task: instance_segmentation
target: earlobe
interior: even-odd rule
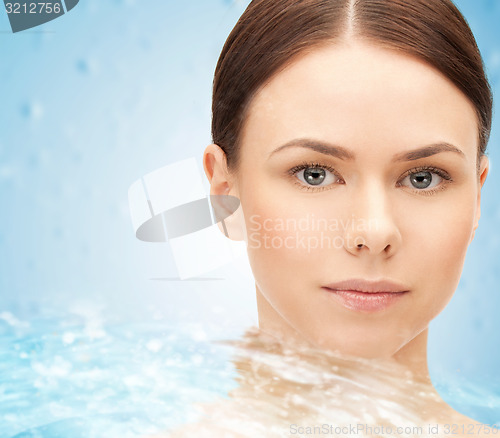
[[[489,170],[489,160],[487,156],[483,155],[480,159],[479,173],[478,186],[477,200],[475,221],[470,241],[470,244],[474,238],[475,233],[478,227],[481,214],[481,191],[483,187],[487,177]]]
[[[221,232],[227,237],[233,240],[239,241],[244,240],[244,223],[241,206],[238,197],[238,192],[234,177],[228,170],[226,155],[220,146],[211,143],[205,150],[203,158],[203,164],[205,173],[210,183],[210,200],[215,219]]]
[[[487,176],[488,175],[490,166],[489,159],[486,155],[483,155],[480,160],[480,167],[479,176],[480,188],[482,188],[486,180]]]
[[[224,179],[227,173],[227,163],[226,156],[223,150],[218,145],[214,144],[209,144],[206,148],[204,152],[203,161],[204,170],[212,189],[214,183],[213,179],[215,178],[219,180]],[[215,181],[216,184],[219,181]]]

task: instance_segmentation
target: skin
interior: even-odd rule
[[[481,157],[477,172],[478,124],[474,106],[445,76],[418,58],[353,39],[336,44],[332,43],[302,55],[271,79],[255,96],[250,105],[242,132],[239,167],[232,171],[227,168],[224,152],[217,144],[208,145],[204,155],[204,168],[211,185],[211,194],[237,196],[242,207],[225,223],[231,239],[247,241],[249,259],[255,279],[260,329],[274,337],[357,357],[397,364],[410,371],[416,380],[431,385],[427,364],[428,325],[447,305],[458,285],[467,251],[479,222],[481,191],[489,170],[488,157]],[[387,309],[370,313],[349,309],[338,303],[322,285],[352,278],[389,279],[402,283],[409,292]],[[305,138],[341,146],[355,156],[354,160],[341,159],[303,147],[292,147],[272,152],[292,140]],[[395,155],[441,142],[455,146],[461,153],[443,152],[413,161],[393,162]],[[327,168],[325,181],[318,187],[299,180],[302,170],[293,175],[288,171],[303,162],[316,163]],[[443,170],[451,179],[447,181],[432,170],[431,188],[415,188],[407,174],[415,168],[429,166]],[[280,226],[286,218],[297,221],[350,225],[319,231],[311,226],[299,229]],[[298,238],[317,239],[323,236],[336,244],[336,248],[325,244],[307,249],[296,243]],[[443,412],[452,415],[443,402]]]

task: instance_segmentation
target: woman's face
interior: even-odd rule
[[[365,357],[389,357],[426,329],[430,321],[444,309],[458,285],[466,253],[479,219],[480,190],[488,169],[487,157],[481,158],[480,179],[477,172],[478,127],[474,107],[458,89],[436,70],[416,58],[359,42],[346,45],[330,45],[305,54],[271,79],[256,95],[250,105],[241,138],[240,165],[230,186],[230,194],[240,198],[244,220],[249,259],[256,281],[260,327],[283,334],[298,335],[317,346]],[[401,290],[408,290],[388,306],[372,297],[369,305],[362,298],[344,300],[325,286],[349,279],[389,280],[399,284]]]

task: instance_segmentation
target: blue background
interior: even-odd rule
[[[172,282],[157,280],[177,275],[168,245],[143,243],[135,239],[129,215],[127,193],[129,186],[143,175],[161,166],[195,156],[201,172],[201,155],[210,141],[211,84],[216,63],[224,41],[249,1],[195,0],[190,2],[115,0],[81,0],[79,5],[65,16],[30,31],[12,34],[5,11],[0,13],[0,325],[8,320],[31,321],[71,313],[98,313],[105,321],[163,319],[176,322],[225,320],[230,327],[243,327],[257,322],[252,279],[229,267],[216,271],[217,280],[202,282]],[[469,250],[462,278],[454,299],[431,325],[429,345],[430,374],[447,394],[448,402],[458,407],[465,402],[449,388],[476,382],[492,397],[478,396],[477,403],[497,403],[500,392],[500,320],[497,315],[500,304],[500,232],[497,227],[500,220],[499,119],[497,111],[489,147],[491,170],[482,195],[482,213],[478,232]],[[500,2],[496,0],[461,0],[456,2],[469,22],[480,46],[496,98],[500,97]]]

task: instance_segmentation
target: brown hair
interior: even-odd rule
[[[451,0],[253,0],[248,6],[226,40],[216,67],[213,85],[212,114],[212,141],[220,146],[225,152],[229,170],[237,170],[239,157],[239,139],[248,106],[256,92],[277,73],[289,64],[299,53],[312,50],[322,45],[353,36],[418,57],[437,69],[460,89],[475,106],[479,124],[478,169],[480,156],[485,154],[491,129],[493,97],[480,52],[468,23]]]

